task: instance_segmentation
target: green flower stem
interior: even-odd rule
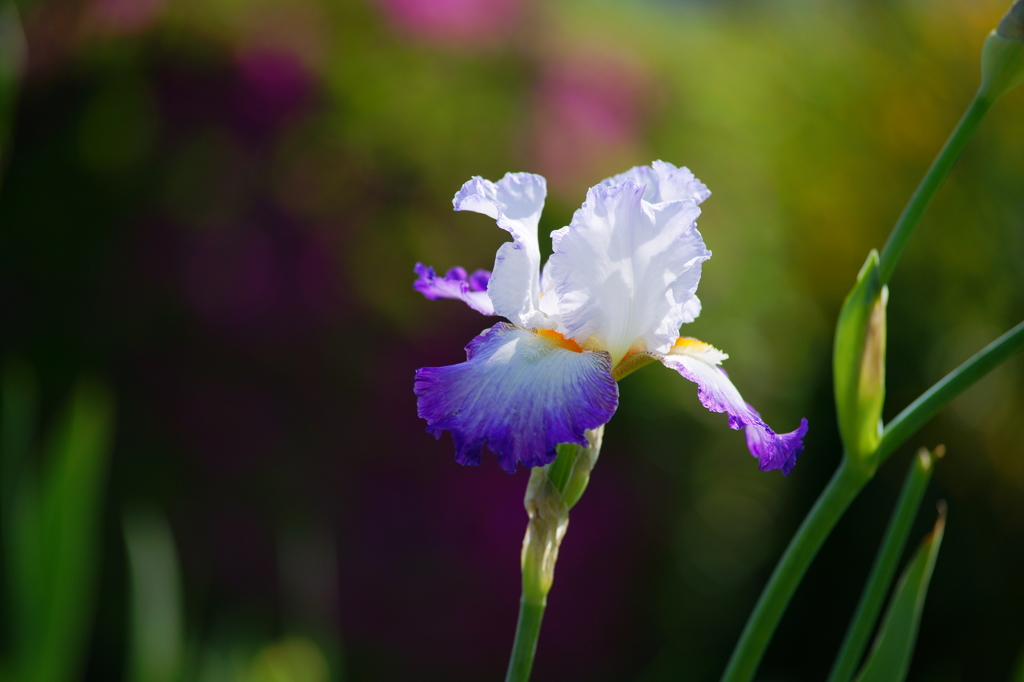
[[[546,596],[538,602],[529,600],[524,593],[521,603],[513,649],[505,682],[526,682],[530,676],[543,615],[546,607]]]
[[[894,577],[912,526],[933,471],[934,458],[926,449],[922,449],[912,463],[861,598],[827,682],[849,682],[852,677],[868,643],[869,637],[881,611],[885,597]],[[935,452],[935,458],[943,456],[941,445]]]
[[[771,576],[745,627],[722,678],[722,682],[749,682],[753,677],[780,618],[811,562],[837,522],[870,478],[870,474],[845,456],[839,467],[794,536]]]
[[[950,373],[918,398],[893,419],[884,429],[876,460],[881,464],[902,444],[948,403],[993,369],[1024,349],[1024,322],[1021,322]]]
[[[979,91],[915,191],[896,224],[881,254],[880,273],[882,284],[887,284],[892,276],[897,261],[911,234],[918,224],[923,214],[969,140],[976,130],[994,101],[991,97]]]

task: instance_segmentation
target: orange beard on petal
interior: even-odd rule
[[[584,349],[574,340],[565,338],[563,335],[554,330],[542,329],[534,332],[539,336],[549,341],[552,345],[578,353],[584,352]]]

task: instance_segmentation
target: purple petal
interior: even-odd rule
[[[491,278],[491,272],[481,269],[474,272],[468,279],[469,286],[472,291],[486,291],[489,282]]]
[[[414,390],[418,398],[418,415],[428,421],[427,431],[439,438],[444,430],[452,431],[458,463],[479,465],[484,444],[498,456],[500,467],[513,474],[519,461],[528,467],[542,466],[554,460],[559,443],[587,444],[585,432],[608,422],[617,407],[618,388],[611,376],[611,362],[608,353],[570,350],[556,340],[504,323],[499,323],[471,341],[467,348],[467,361],[444,367],[428,367],[417,370]]]
[[[751,406],[746,403],[725,372],[718,364],[727,356],[709,345],[694,339],[680,339],[670,352],[662,358],[663,364],[677,371],[685,378],[699,385],[698,397],[705,407],[714,412],[726,412],[729,416],[729,426],[733,429],[745,428],[748,446],[751,454],[759,460],[759,469],[763,471],[781,469],[784,475],[789,475],[803,449],[803,438],[808,429],[807,420],[803,418],[799,428],[789,433],[778,434],[765,423]]]
[[[808,429],[807,418],[802,418],[799,428],[789,433],[777,434],[761,420],[759,415],[751,406],[747,405],[750,412],[757,417],[757,422],[746,426],[745,430],[748,447],[752,455],[760,460],[759,469],[765,471],[781,469],[783,474],[787,476],[794,467],[804,448],[803,439]]]
[[[458,267],[450,269],[443,278],[438,277],[433,268],[417,263],[413,271],[419,276],[413,285],[414,289],[420,292],[427,298],[433,300],[448,298],[461,300],[475,310],[485,315],[495,315],[494,309],[486,290],[486,284],[491,274],[484,270],[478,270],[468,278],[465,269]]]
[[[462,282],[466,282],[468,277],[465,269],[460,266],[456,266],[449,269],[445,276],[445,280]]]

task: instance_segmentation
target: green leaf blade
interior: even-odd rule
[[[907,676],[917,636],[926,595],[944,532],[947,509],[942,504],[932,533],[927,536],[902,574],[870,654],[855,682],[902,682]]]
[[[48,449],[46,465],[38,483],[36,500],[33,504],[38,515],[32,524],[39,529],[33,554],[42,586],[29,628],[31,635],[19,653],[18,668],[22,679],[38,682],[63,682],[73,678],[81,663],[91,620],[99,558],[100,531],[107,467],[110,455],[113,426],[113,399],[106,387],[95,381],[79,382],[72,396],[69,408],[56,425]]]
[[[946,450],[941,444],[933,453],[922,447],[911,464],[902,489],[860,600],[827,682],[850,682],[864,654],[894,579],[915,519],[934,468],[935,460],[942,457]]]

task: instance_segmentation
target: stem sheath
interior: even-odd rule
[[[603,438],[603,426],[586,432],[587,445],[560,444],[555,461],[544,467],[533,468],[524,501],[529,520],[521,554],[522,574],[522,594],[515,638],[505,682],[527,682],[531,672],[548,592],[551,588],[560,545],[567,529],[570,509],[578,502],[588,484],[591,472],[598,458]]]

